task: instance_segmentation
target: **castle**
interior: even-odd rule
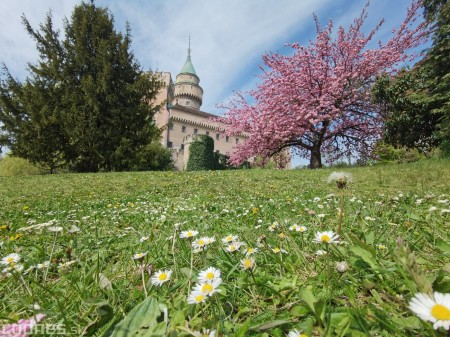
[[[224,155],[230,154],[236,145],[246,140],[246,135],[242,134],[227,136],[219,124],[209,119],[219,116],[199,110],[202,104],[203,90],[200,84],[200,80],[196,72],[192,63],[190,54],[191,50],[189,46],[185,63],[173,83],[170,72],[158,72],[160,79],[163,84],[162,88],[158,94],[156,100],[156,104],[161,104],[160,110],[155,116],[155,123],[162,131],[161,144],[171,150],[174,163],[175,169],[185,171],[189,156],[189,146],[195,139],[197,135],[209,135],[214,141],[214,151]],[[288,155],[289,159],[287,166],[290,167],[290,160],[289,149],[283,154]]]

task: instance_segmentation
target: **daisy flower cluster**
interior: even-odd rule
[[[296,224],[294,224],[289,227],[290,232],[291,231],[300,232],[302,233],[306,231],[307,229],[307,227],[305,226],[300,226]]]
[[[218,268],[210,267],[200,272],[198,277],[198,281],[191,292],[188,296],[187,301],[190,304],[195,304],[204,302],[208,297],[219,291],[218,288],[222,282],[221,276],[221,272]]]
[[[221,240],[226,246],[225,250],[228,252],[232,253],[233,252],[239,251],[240,248],[245,245],[245,243],[240,241],[237,235],[233,235],[231,234],[229,235],[228,235]]]
[[[211,244],[215,242],[215,238],[213,237],[203,237],[198,239],[197,239],[192,242],[192,247],[194,248],[194,252],[200,252],[206,250],[207,247]]]

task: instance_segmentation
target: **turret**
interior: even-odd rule
[[[203,89],[199,85],[200,80],[195,71],[193,64],[192,64],[190,52],[191,52],[190,43],[189,44],[187,58],[185,63],[180,72],[176,77],[174,88],[174,99],[173,103],[183,106],[199,110],[202,103]]]

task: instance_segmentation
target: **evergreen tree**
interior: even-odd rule
[[[447,152],[450,156],[450,3],[446,0],[424,0],[425,16],[428,20],[429,24],[433,26],[434,33],[433,38],[433,44],[426,57],[425,65],[428,71],[428,85],[430,94],[427,100],[432,107],[432,112],[440,115],[440,122],[438,135],[441,141],[441,145]]]
[[[62,73],[61,67],[64,51],[58,38],[58,33],[53,30],[51,13],[48,13],[46,22],[40,26],[41,32],[34,31],[24,16],[22,20],[28,32],[36,42],[40,58],[39,64],[28,64],[30,75],[23,84],[13,78],[5,66],[3,70],[4,78],[0,86],[0,120],[2,124],[2,133],[1,144],[9,147],[13,155],[25,158],[34,163],[38,163],[53,173],[56,168],[63,164],[64,146],[68,143],[60,124],[62,107],[60,98],[62,93],[61,83]]]
[[[159,107],[153,104],[161,83],[155,75],[143,72],[130,49],[131,41],[130,29],[128,25],[124,35],[115,31],[112,16],[107,9],[97,7],[92,3],[82,3],[75,7],[70,20],[65,21],[65,37],[62,42],[53,28],[51,14],[47,16],[46,24],[40,26],[40,31],[35,31],[24,17],[24,22],[28,32],[36,41],[41,60],[35,65],[29,65],[30,75],[23,84],[14,79],[5,66],[4,70],[5,76],[1,86],[1,107],[0,120],[3,124],[3,143],[11,148],[12,153],[35,162],[40,162],[52,167],[62,162],[74,171],[87,172],[139,169],[139,162],[146,167],[151,166],[142,162],[143,155],[151,142],[158,142],[161,133],[152,121],[152,117]],[[39,149],[35,145],[35,139],[41,139]]]

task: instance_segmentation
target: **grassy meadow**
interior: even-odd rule
[[[13,262],[0,264],[0,326],[41,313],[47,315],[32,335],[97,336],[289,336],[447,336],[447,331],[421,319],[409,310],[408,303],[418,292],[435,291],[450,294],[450,160],[343,169],[353,176],[346,189],[338,189],[335,183],[327,183],[327,176],[338,169],[277,171],[273,170],[256,170],[197,172],[148,172],[0,177],[0,259],[10,256]],[[318,232],[337,231],[340,220],[342,227],[339,242],[316,242]],[[201,283],[211,273],[215,274],[211,283]]]

